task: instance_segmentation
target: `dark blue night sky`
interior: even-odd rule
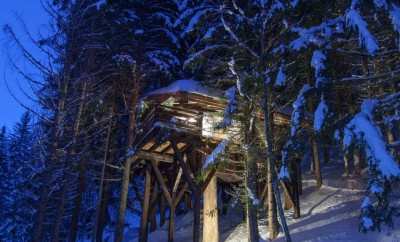
[[[27,63],[25,63],[16,49],[10,42],[2,30],[4,25],[8,24],[12,26],[17,34],[27,46],[36,56],[40,56],[40,52],[34,49],[24,34],[24,33],[20,19],[24,21],[32,34],[36,37],[39,32],[46,33],[46,26],[48,19],[47,15],[43,9],[40,0],[13,0],[11,1],[3,1],[0,10],[0,23],[1,27],[0,36],[0,126],[6,125],[10,129],[19,118],[24,110],[12,97],[9,93],[5,84],[6,79],[10,86],[10,87],[21,102],[30,106],[32,106],[28,98],[24,97],[18,86],[18,80],[25,91],[29,93],[30,88],[24,81],[21,77],[17,76],[10,66],[8,59],[8,55],[17,60],[18,64],[23,67],[24,70],[30,73],[35,73]]]

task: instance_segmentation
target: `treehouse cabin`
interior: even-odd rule
[[[242,181],[242,177],[235,175],[236,164],[228,164],[223,167],[205,169],[205,162],[221,142],[225,142],[228,137],[228,131],[219,128],[228,101],[223,92],[201,86],[198,82],[191,80],[179,80],[166,87],[147,93],[141,100],[140,122],[135,145],[136,151],[132,153],[125,164],[121,195],[121,208],[126,207],[127,192],[131,173],[131,166],[141,171],[145,178],[142,206],[141,225],[138,241],[145,242],[149,232],[157,228],[156,213],[160,215],[160,227],[166,220],[166,206],[169,210],[168,223],[168,241],[174,241],[175,225],[175,213],[177,206],[181,203],[185,203],[186,207],[193,210],[193,241],[197,241],[218,242],[219,238],[218,226],[217,189],[218,182],[232,183]],[[273,114],[274,123],[278,125],[285,125],[289,124],[290,116],[286,113],[282,112]],[[116,235],[118,241],[122,241],[121,225]],[[120,214],[119,225],[124,224],[124,216]],[[203,213],[203,222],[201,223],[201,209]],[[233,158],[231,163],[235,163]]]

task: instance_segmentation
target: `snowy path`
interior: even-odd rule
[[[288,224],[294,242],[333,242],[337,241],[348,242],[400,242],[400,219],[395,220],[395,230],[384,227],[381,233],[376,232],[372,232],[365,234],[358,232],[358,220],[360,204],[364,194],[363,185],[365,182],[358,178],[352,177],[341,177],[342,171],[336,167],[325,166],[324,171],[324,184],[321,189],[317,190],[314,181],[310,175],[305,175],[303,183],[304,189],[303,194],[300,199],[301,203],[301,218],[297,219],[292,219],[292,211],[287,211]],[[238,224],[241,214],[232,210],[229,215],[220,217],[220,221],[221,241],[228,242],[246,242],[246,228],[244,223]],[[191,241],[191,234],[192,216],[190,213],[178,218],[176,236],[178,242],[186,242]],[[150,234],[149,242],[166,241],[167,230],[166,227]],[[265,220],[261,219],[259,224],[260,236],[267,242],[267,226]],[[281,242],[285,241],[281,233],[275,242]]]
[[[287,212],[288,223],[293,242],[330,242],[334,241],[351,242],[400,242],[400,219],[395,221],[395,230],[387,228],[383,228],[381,233],[375,232],[365,234],[358,232],[359,218],[359,207],[364,194],[362,187],[363,182],[359,179],[352,177],[340,177],[341,171],[336,169],[338,167],[327,167],[323,170],[330,175],[324,179],[325,184],[318,191],[315,187],[315,182],[309,177],[303,181],[304,191],[300,199],[301,203],[301,218],[293,220],[291,211]],[[246,236],[245,226],[242,225],[237,227],[233,230],[225,241],[228,242],[246,242]],[[259,228],[261,237],[267,241],[268,232],[265,222],[261,221]],[[278,239],[273,241],[280,242],[285,241],[281,233]]]

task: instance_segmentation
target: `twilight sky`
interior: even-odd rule
[[[45,34],[48,17],[44,10],[42,9],[41,0],[6,0],[2,2],[0,10],[0,126],[4,125],[11,129],[13,125],[19,119],[24,110],[12,97],[6,87],[5,83],[6,79],[12,91],[22,103],[29,105],[33,105],[28,101],[30,100],[23,95],[23,92],[19,91],[18,81],[25,92],[29,93],[30,87],[26,84],[22,78],[15,74],[15,72],[10,65],[8,60],[8,56],[11,56],[26,72],[33,73],[34,71],[28,64],[23,61],[15,47],[10,42],[8,38],[4,34],[3,27],[6,23],[12,26],[16,33],[22,40],[22,41],[36,56],[40,56],[40,52],[36,50],[30,43],[25,34],[19,19],[22,19],[26,24],[30,32],[35,36],[40,32]]]

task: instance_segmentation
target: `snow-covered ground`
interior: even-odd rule
[[[300,199],[301,203],[301,218],[297,219],[292,219],[292,211],[287,211],[287,215],[289,227],[293,241],[322,242],[340,241],[353,242],[400,242],[400,219],[395,220],[394,229],[383,227],[381,232],[371,232],[364,234],[358,231],[360,206],[364,193],[364,186],[365,182],[358,176],[342,177],[343,172],[340,166],[332,164],[324,164],[323,174],[324,176],[324,184],[321,189],[316,189],[314,180],[311,175],[305,175],[303,182],[303,194]],[[228,215],[220,217],[220,221],[221,241],[228,242],[246,242],[246,229],[245,224],[241,222],[241,213],[238,209],[232,208]],[[190,213],[177,218],[176,242],[186,242],[191,241],[192,225],[192,214]],[[150,242],[166,241],[167,235],[167,226],[164,227],[150,234],[149,239]],[[265,219],[261,218],[259,224],[260,236],[266,241],[268,241],[267,225]],[[279,237],[274,241],[278,242],[285,241],[280,232]]]

